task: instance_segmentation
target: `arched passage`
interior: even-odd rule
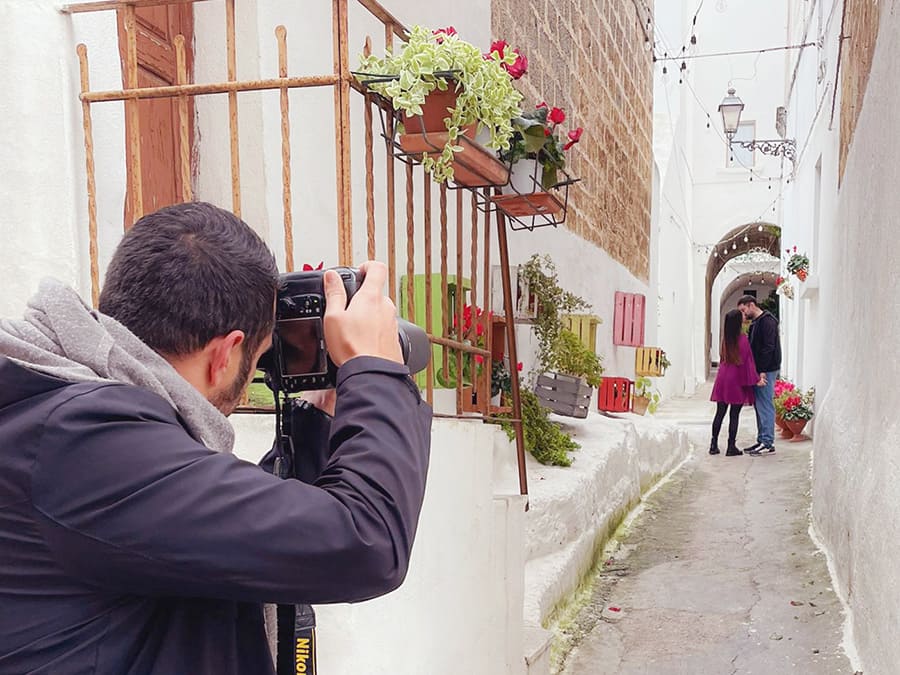
[[[754,250],[765,252],[777,259],[780,254],[780,228],[770,223],[754,222],[739,226],[726,233],[714,247],[708,258],[705,289],[705,374],[709,376],[710,364],[712,305],[712,295],[713,285],[720,272],[730,260]]]

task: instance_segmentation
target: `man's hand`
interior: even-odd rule
[[[761,372],[759,381],[756,386],[758,387],[762,387],[766,386],[767,382],[766,374]]]
[[[403,363],[403,359],[399,341],[395,306],[383,291],[387,274],[386,265],[369,260],[360,267],[365,276],[361,286],[347,306],[346,292],[338,274],[330,270],[325,273],[324,282],[326,305],[324,320],[325,338],[329,354],[336,365],[340,366],[356,356],[372,356]]]

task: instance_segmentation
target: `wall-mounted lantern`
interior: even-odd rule
[[[758,150],[763,153],[774,156],[782,156],[794,163],[796,152],[796,141],[792,139],[776,139],[741,141],[735,141],[733,138],[739,127],[741,114],[744,108],[742,100],[736,96],[735,88],[728,88],[728,94],[723,100],[718,109],[722,117],[724,130],[730,147],[734,144],[749,150]]]

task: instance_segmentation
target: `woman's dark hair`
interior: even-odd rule
[[[730,311],[725,315],[724,324],[723,339],[721,348],[722,356],[722,360],[726,363],[737,365],[742,363],[739,343],[743,322],[743,316],[740,310],[735,309]]]
[[[155,351],[165,355],[182,356],[198,350],[214,338],[238,329],[245,333],[244,354],[252,357],[264,339],[272,332],[278,273],[273,255],[259,236],[245,223],[233,214],[208,203],[196,202],[166,207],[143,217],[123,236],[108,267],[99,302],[99,310],[120,322]]]

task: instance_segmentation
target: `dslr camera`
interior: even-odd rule
[[[260,368],[265,371],[267,384],[273,391],[288,394],[312,390],[333,388],[336,383],[337,366],[330,359],[324,337],[324,317],[326,305],[324,290],[324,270],[281,274],[276,301],[276,317],[272,348],[260,360]],[[430,344],[427,334],[419,326],[398,318],[398,336],[404,360],[413,374],[425,368],[431,356]],[[362,284],[364,276],[358,269],[346,267],[334,268],[342,280],[349,303]]]

